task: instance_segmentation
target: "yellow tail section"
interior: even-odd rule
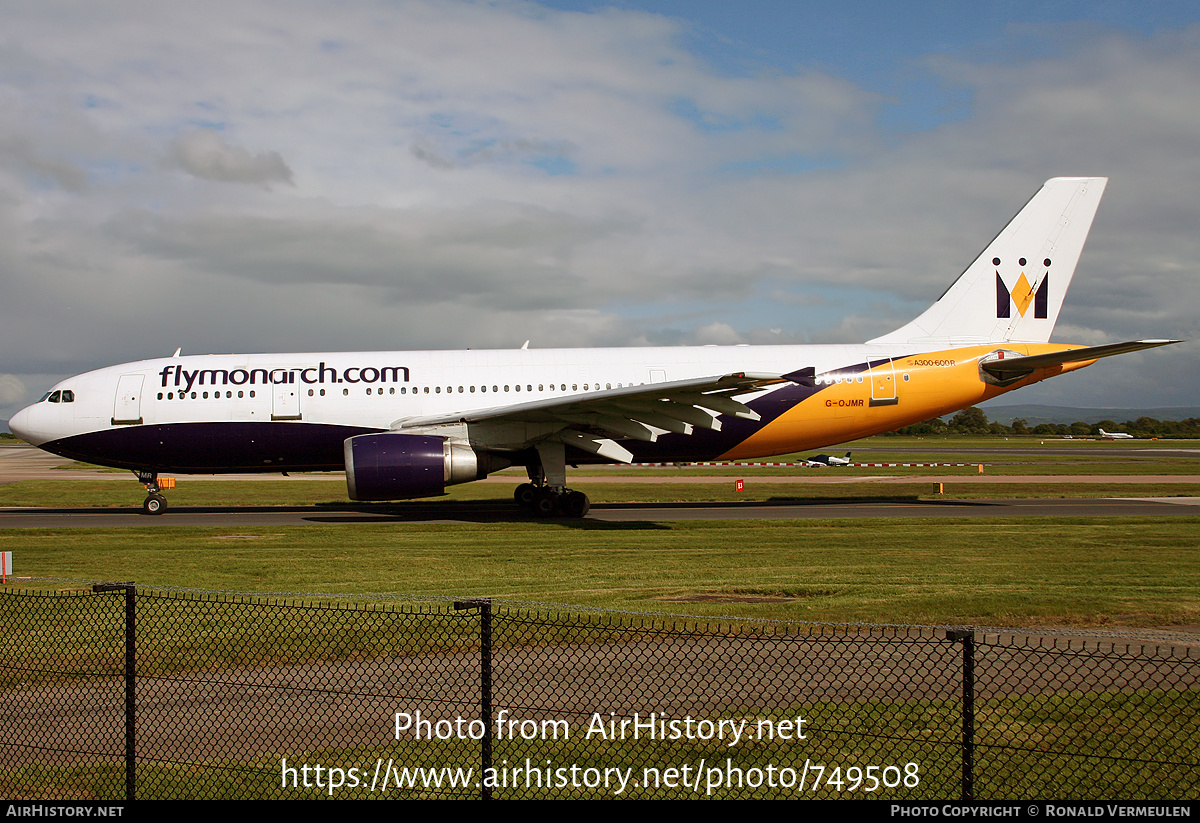
[[[1028,376],[1005,386],[994,385],[980,366],[982,360],[995,357],[999,349],[993,345],[952,349],[878,361],[841,371],[816,375],[819,390],[719,458],[744,459],[818,448],[892,430],[963,409],[1024,386],[1089,365],[1095,360],[1059,363],[1037,368]],[[1040,355],[1073,350],[1079,346],[1047,344],[1010,344],[1002,349],[1010,356]]]

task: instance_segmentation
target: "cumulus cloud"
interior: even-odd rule
[[[745,342],[743,338],[733,327],[726,323],[716,322],[696,329],[692,339],[695,345],[732,345]]]
[[[0,367],[37,389],[30,375],[62,374],[172,351],[374,349],[441,347],[602,345],[705,342],[854,342],[893,330],[931,303],[1048,176],[1101,173],[1112,178],[1060,323],[1060,339],[1109,341],[1153,336],[1200,337],[1199,235],[1200,29],[1161,29],[1156,35],[1078,28],[1053,31],[1053,47],[1020,51],[1021,59],[990,61],[965,50],[913,60],[905,70],[959,93],[957,115],[913,131],[890,130],[880,120],[886,97],[800,55],[765,71],[721,72],[694,48],[685,21],[624,8],[574,13],[523,3],[352,0],[337,7],[215,0],[203,8],[180,3],[143,3],[138,15],[113,15],[87,3],[5,4],[7,44],[0,44],[0,259],[7,287],[0,305]],[[1136,376],[1117,357],[1101,365],[1109,393],[1151,382],[1160,396],[1195,394],[1177,375],[1195,370],[1182,355],[1148,352]],[[1030,33],[1015,27],[1002,37],[1011,55]],[[235,185],[195,185],[191,177]]]
[[[18,136],[0,139],[0,164],[37,179],[49,180],[66,189],[73,191],[81,191],[86,185],[86,174],[76,165],[64,159],[46,156],[35,147],[30,139]]]
[[[576,148],[568,141],[548,141],[521,139],[480,140],[457,149],[454,157],[448,157],[427,135],[419,135],[410,147],[410,151],[414,157],[434,168],[445,170],[495,162],[526,164],[537,166],[551,173],[565,173],[574,168],[571,157]]]
[[[197,177],[224,182],[259,184],[280,183],[293,184],[293,174],[280,155],[273,151],[253,153],[246,149],[226,143],[217,132],[209,130],[195,130],[177,136],[171,145],[171,158],[180,168]]]
[[[0,374],[0,407],[18,404],[26,398],[27,391],[22,381],[14,375],[8,374]]]

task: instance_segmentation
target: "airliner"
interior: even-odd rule
[[[1122,439],[1135,439],[1132,434],[1120,432],[1112,433],[1108,432],[1101,428],[1099,431],[1100,439],[1107,439],[1111,440]]]
[[[189,474],[344,470],[350,500],[385,501],[441,495],[449,485],[473,481],[510,466],[524,467],[529,478],[514,489],[515,501],[541,515],[585,516],[591,503],[584,493],[567,488],[567,467],[595,463],[690,462],[755,458],[826,447],[951,413],[1110,356],[1180,342],[1157,339],[1088,347],[1048,343],[1107,180],[1096,178],[1051,178],[928,310],[898,330],[858,345],[802,345],[434,351],[331,353],[181,355],[111,366],[64,380],[10,420],[11,431],[35,447],[75,460],[132,470],[147,490],[143,511],[160,515],[167,507],[158,479],[161,472]]]

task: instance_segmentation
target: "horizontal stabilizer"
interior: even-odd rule
[[[1178,343],[1183,341],[1161,339],[1136,341],[1075,349],[1038,355],[1003,357],[980,362],[980,368],[997,379],[1003,381],[1018,379],[1031,373],[1037,368],[1074,362],[1089,361],[1111,356]]]

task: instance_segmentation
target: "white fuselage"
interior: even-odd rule
[[[912,346],[833,345],[829,346],[715,346],[664,348],[428,351],[183,356],[127,363],[85,373],[56,384],[50,392],[71,391],[73,403],[42,403],[21,411],[10,423],[33,446],[75,435],[139,423],[146,425],[211,422],[305,422],[385,430],[399,419],[468,411],[631,386],[666,382],[738,371],[786,374],[809,366],[833,378],[839,368],[914,352]]]

